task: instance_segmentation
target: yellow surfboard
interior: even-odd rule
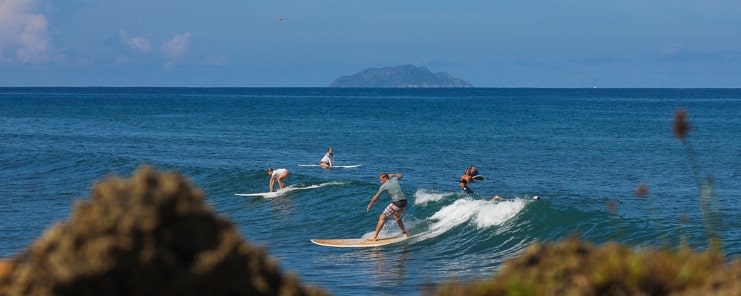
[[[318,245],[332,247],[352,247],[356,248],[363,247],[373,247],[386,245],[402,241],[408,238],[400,234],[400,236],[381,238],[375,241],[368,240],[365,238],[343,239],[310,239],[313,243]]]

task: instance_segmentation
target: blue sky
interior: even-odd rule
[[[400,0],[355,1],[145,0],[0,0],[0,86],[149,86],[324,87],[340,76],[354,74],[364,69],[411,64],[428,67],[433,72],[444,71],[480,87],[741,87],[741,3],[737,0],[682,0],[444,1],[408,1]]]

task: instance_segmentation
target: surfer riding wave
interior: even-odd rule
[[[384,210],[379,217],[377,225],[373,237],[367,239],[373,241],[377,240],[379,233],[384,225],[386,217],[391,217],[395,220],[405,237],[408,236],[401,217],[407,205],[407,199],[401,188],[399,181],[403,176],[402,174],[398,173],[389,174],[384,172],[379,175],[379,180],[382,185],[380,187],[377,193],[373,196],[368,205],[366,211],[369,211],[370,209],[384,191],[391,197],[392,201]]]

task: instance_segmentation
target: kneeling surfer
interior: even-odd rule
[[[324,168],[330,168],[334,166],[333,150],[334,149],[330,147],[320,161],[320,166]]]

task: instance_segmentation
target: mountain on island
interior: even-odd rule
[[[414,65],[404,65],[395,67],[373,68],[366,69],[353,75],[341,76],[331,83],[328,87],[367,87],[390,88],[452,88],[473,87],[473,85],[463,80],[444,72],[433,73],[425,67],[418,67]]]

